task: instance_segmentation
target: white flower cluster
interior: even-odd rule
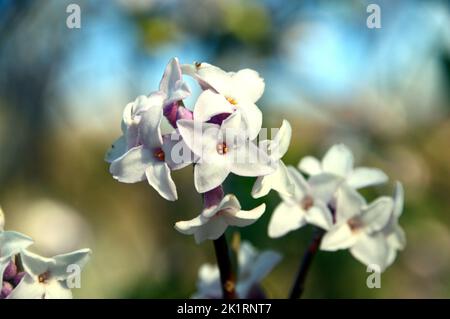
[[[255,103],[263,93],[265,85],[263,80],[256,71],[245,69],[235,72],[225,72],[219,68],[206,63],[196,63],[182,66],[175,57],[167,65],[158,90],[146,96],[141,96],[125,107],[122,122],[122,135],[112,146],[106,155],[106,161],[111,162],[110,171],[114,178],[124,183],[133,183],[145,180],[165,199],[173,201],[178,198],[176,186],[171,176],[171,171],[183,168],[190,164],[194,164],[194,184],[197,191],[207,197],[217,197],[217,201],[206,202],[205,208],[199,216],[189,221],[184,221],[176,223],[176,230],[186,234],[193,234],[198,243],[207,239],[214,240],[221,236],[228,226],[247,226],[256,221],[266,209],[264,204],[249,211],[243,211],[237,198],[232,193],[223,197],[221,185],[230,173],[242,176],[261,177],[274,173],[278,166],[277,160],[272,159],[277,156],[275,150],[270,157],[266,148],[256,144],[255,140],[260,132],[262,124],[262,114]],[[190,95],[190,90],[183,80],[183,73],[195,79],[203,90],[196,101],[192,111],[185,107],[183,100]],[[172,130],[162,134],[161,125],[164,116],[172,126]]]
[[[280,194],[282,201],[272,215],[268,230],[269,236],[273,238],[282,236],[307,224],[315,225],[325,231],[320,249],[327,250],[349,249],[355,258],[368,265],[377,265],[382,271],[393,262],[398,251],[405,246],[405,236],[398,223],[403,207],[403,187],[397,182],[394,198],[382,196],[369,205],[357,191],[361,188],[386,182],[388,178],[382,171],[373,168],[353,167],[353,156],[345,145],[334,145],[321,161],[311,157],[302,158],[297,168],[285,165],[281,159],[288,150],[292,134],[290,123],[286,119],[271,140],[256,141],[262,130],[262,112],[255,104],[262,95],[265,87],[264,81],[255,70],[245,69],[235,72],[227,72],[215,66],[205,63],[181,65],[175,57],[167,65],[158,90],[146,96],[141,96],[125,107],[122,122],[122,135],[112,146],[106,155],[112,176],[121,182],[133,183],[145,180],[164,198],[173,201],[178,199],[177,190],[170,172],[194,164],[194,188],[204,196],[204,210],[192,220],[176,222],[175,229],[184,234],[193,235],[197,243],[207,240],[216,240],[224,234],[228,226],[244,227],[254,223],[265,211],[265,203],[251,210],[243,210],[236,196],[232,194],[224,195],[222,184],[230,173],[242,176],[257,177],[251,193],[254,198],[265,196],[273,189]],[[217,269],[205,265],[200,271],[199,296],[213,296],[220,295]],[[191,93],[183,78],[184,74],[196,80],[202,90],[191,111],[183,102]],[[254,281],[247,285],[238,281],[237,291],[240,296],[247,296],[249,287],[254,285]],[[171,125],[172,129],[164,133],[160,126],[164,117]],[[249,245],[245,243],[243,250],[250,250]],[[239,271],[239,279],[245,276]],[[253,279],[263,277],[257,274]]]
[[[71,283],[79,280],[72,276],[79,275],[78,270],[81,270],[88,261],[91,253],[90,249],[83,249],[66,254],[56,256],[49,258],[42,257],[27,250],[27,248],[33,244],[33,240],[29,237],[14,231],[4,231],[4,215],[0,208],[0,282],[1,286],[0,299],[65,299],[72,298]]]
[[[326,154],[321,162],[313,157],[306,157],[301,160],[297,168],[293,167],[288,167],[285,173],[275,181],[270,180],[270,185],[276,185],[282,180],[287,178],[292,184],[292,193],[280,192],[282,201],[276,208],[271,218],[268,230],[269,236],[273,238],[280,237],[307,224],[311,224],[321,228],[326,231],[320,246],[321,250],[332,251],[343,249],[349,249],[351,254],[358,260],[367,265],[375,265],[382,271],[394,261],[398,250],[403,249],[406,243],[405,234],[397,222],[403,210],[403,186],[397,181],[394,197],[383,196],[368,204],[356,189],[386,182],[388,178],[383,172],[377,169],[364,167],[354,168],[353,155],[346,146],[339,144],[332,147]],[[265,176],[256,189],[260,189],[259,185],[265,185]],[[308,175],[308,180],[304,178],[301,172]]]

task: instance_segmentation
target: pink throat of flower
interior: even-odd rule
[[[154,155],[155,158],[160,161],[164,161],[165,159],[165,155],[164,151],[160,148],[159,148],[155,150],[153,155]]]
[[[347,221],[347,223],[349,227],[353,233],[358,232],[363,226],[363,224],[359,217],[353,217]]]
[[[223,155],[227,153],[228,152],[228,148],[226,143],[225,142],[221,142],[223,143],[218,144],[216,148],[218,153],[221,155]]]
[[[300,204],[302,208],[306,211],[310,209],[313,205],[314,207],[314,200],[311,196],[307,195],[302,199]]]

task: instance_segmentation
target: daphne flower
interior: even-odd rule
[[[268,233],[270,237],[275,238],[280,237],[303,226],[308,223],[312,224],[324,229],[328,229],[332,223],[332,213],[329,208],[328,205],[340,183],[336,178],[329,174],[322,174],[310,177],[308,181],[293,167],[289,165],[288,169],[289,175],[294,185],[294,191],[292,196],[281,195],[282,201],[275,209],[269,223]]]
[[[379,266],[381,270],[385,270],[389,254],[389,246],[386,239],[382,231],[388,223],[393,211],[393,200],[388,197],[381,197],[368,205],[360,194],[346,185],[342,185],[337,193],[336,204],[336,223],[324,236],[321,245],[321,250],[333,251],[341,249],[349,249],[351,254],[358,260],[366,265],[371,265],[375,264]]]
[[[251,140],[255,139],[259,133],[262,123],[262,113],[255,104],[262,95],[265,87],[264,81],[255,70],[248,69],[244,69],[237,72],[226,72],[215,66],[205,63],[196,63],[192,65],[183,65],[181,66],[184,73],[189,75],[196,79],[204,89],[210,89],[222,96],[222,99],[227,101],[227,104],[220,103],[220,111],[223,113],[232,113],[239,109],[242,112],[248,133]],[[203,117],[210,118],[218,113],[218,108],[212,107],[208,107],[203,114]]]
[[[26,275],[15,289],[11,293],[8,297],[10,299],[68,299],[72,298],[72,293],[69,287],[68,282],[74,271],[70,268],[76,265],[81,270],[88,261],[91,253],[90,249],[82,249],[71,253],[55,256],[51,258],[45,258],[25,250],[21,252],[21,256]]]
[[[139,96],[132,102],[127,104],[123,112],[121,127],[122,131],[122,136],[115,141],[105,155],[105,161],[110,163],[120,157],[132,148],[142,144],[142,137],[139,133],[139,126],[141,122],[142,115],[150,108],[155,105],[162,104],[165,98],[164,94],[156,92],[147,97],[143,95]]]
[[[159,95],[154,95],[150,97],[152,105],[144,111],[135,114],[139,117],[138,135],[139,142],[137,146],[131,148],[123,155],[112,162],[110,167],[110,171],[114,178],[125,183],[134,183],[142,181],[146,179],[153,188],[158,191],[163,198],[173,201],[177,199],[177,193],[175,184],[171,177],[169,164],[173,164],[172,154],[172,149],[175,145],[167,138],[163,138],[161,132],[160,125],[162,118],[162,110],[163,96]],[[189,164],[182,162],[171,168],[178,169]]]
[[[281,254],[270,250],[259,252],[252,246],[250,242],[245,241],[241,244],[238,255],[238,271],[236,293],[239,298],[252,298],[253,292],[259,289],[260,282],[265,278],[281,259]],[[199,268],[199,276],[197,284],[197,292],[191,297],[196,298],[218,299],[222,298],[219,269],[216,265],[204,264]]]
[[[2,284],[5,271],[14,260],[15,255],[17,255],[21,250],[26,248],[33,244],[33,240],[29,237],[17,232],[11,231],[3,231],[4,222],[4,218],[3,213],[0,208],[0,219],[1,223],[0,234],[0,288]]]
[[[354,160],[351,152],[344,144],[338,144],[331,147],[320,163],[315,157],[309,156],[302,159],[299,164],[298,167],[301,171],[311,176],[319,174],[324,172],[333,174],[346,180],[347,184],[355,189],[363,188],[363,187],[385,183],[388,179],[385,173],[378,169],[363,167],[353,168]]]
[[[224,233],[229,226],[233,226],[244,227],[252,224],[258,220],[265,210],[265,203],[249,211],[242,210],[238,200],[234,195],[230,194],[224,197],[219,204],[205,208],[200,215],[193,219],[188,221],[180,221],[175,224],[175,228],[180,232],[187,235],[194,235],[196,243],[200,243],[208,239],[211,240],[216,240]]]
[[[262,149],[266,149],[273,163],[276,163],[277,167],[274,173],[264,176],[259,176],[256,180],[252,190],[252,196],[255,198],[259,198],[266,195],[273,189],[282,194],[288,196],[292,195],[294,186],[291,180],[290,180],[288,171],[281,159],[287,151],[291,140],[292,130],[288,121],[284,120],[279,130],[272,141],[267,140],[259,142]]]
[[[216,124],[187,120],[180,120],[177,122],[180,133],[191,151],[200,158],[194,169],[194,180],[195,186],[198,192],[203,193],[213,189],[223,183],[230,172],[242,176],[258,176],[270,174],[274,171],[270,158],[252,142],[247,139],[245,132],[242,131],[242,125],[240,113],[234,113],[222,122],[220,126]]]

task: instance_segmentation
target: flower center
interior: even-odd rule
[[[38,281],[39,283],[43,283],[47,282],[48,278],[49,280],[50,275],[49,271],[47,271],[43,273],[38,276]]]
[[[306,211],[310,209],[314,204],[314,200],[311,196],[307,195],[302,199],[300,204],[302,208]]]
[[[217,148],[217,152],[221,155],[223,155],[226,154],[228,152],[228,148],[226,144],[227,143],[221,142],[223,143],[218,144],[216,150]]]
[[[353,217],[347,221],[347,223],[352,232],[354,233],[358,231],[363,227],[363,223],[362,222],[359,218],[355,217]]]
[[[163,150],[161,149],[157,149],[156,151],[155,149],[154,156],[155,158],[160,161],[164,161],[165,159],[165,154]]]
[[[235,106],[237,105],[237,102],[234,98],[230,97],[226,97],[226,100],[231,104]]]

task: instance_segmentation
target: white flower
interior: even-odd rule
[[[163,138],[160,127],[162,116],[162,105],[164,96],[156,94],[149,97],[146,103],[149,106],[134,114],[133,120],[138,122],[138,129],[136,135],[138,139],[137,145],[131,148],[124,154],[112,162],[110,167],[110,171],[114,178],[125,183],[134,183],[142,181],[146,179],[149,183],[163,198],[173,201],[177,199],[177,193],[175,184],[171,177],[171,169],[179,169],[189,164],[191,162],[183,162],[176,164],[172,158],[172,148],[176,145],[169,137]],[[177,142],[183,143],[181,140]]]
[[[199,122],[194,120],[181,120],[177,121],[178,128],[185,142],[195,155],[199,156],[199,160],[196,164],[194,170],[194,180],[195,186],[198,192],[203,193],[213,189],[223,183],[230,172],[242,176],[258,176],[270,174],[274,171],[270,158],[252,142],[247,139],[245,132],[242,131],[241,121],[241,117],[239,113],[234,113],[222,122],[220,126],[216,124]]]
[[[73,271],[69,266],[77,265],[81,270],[87,262],[90,256],[91,251],[88,249],[83,249],[67,254],[55,256],[52,258],[45,258],[25,250],[21,251],[21,257],[26,274],[20,283],[11,293],[8,297],[10,299],[67,299],[72,298],[72,293],[68,285],[68,281]]]
[[[105,155],[105,161],[110,163],[123,155],[131,148],[141,145],[142,143],[141,137],[139,133],[139,127],[142,116],[148,109],[156,104],[162,104],[165,97],[162,93],[156,92],[147,97],[147,96],[142,95],[138,97],[134,101],[127,104],[123,112],[121,127],[122,131],[122,136],[115,141]]]
[[[298,167],[301,171],[311,176],[319,174],[323,172],[334,174],[339,177],[345,179],[348,185],[356,189],[362,188],[367,186],[380,184],[386,182],[388,178],[385,173],[378,169],[363,167],[353,168],[353,156],[350,150],[343,144],[338,144],[331,147],[320,163],[315,157],[309,156],[302,159],[299,164]]]
[[[236,293],[239,298],[250,298],[253,289],[258,288],[260,283],[270,272],[281,259],[281,254],[270,250],[259,252],[248,242],[246,241],[241,244],[238,255],[238,271]],[[199,276],[197,284],[197,292],[191,297],[196,298],[203,298],[218,299],[222,298],[219,269],[216,265],[204,264],[199,268]]]
[[[312,224],[324,229],[328,229],[333,224],[332,213],[328,207],[328,205],[340,183],[334,176],[327,174],[321,174],[310,177],[308,181],[293,167],[289,165],[288,170],[290,178],[294,185],[294,192],[292,196],[288,196],[281,194],[282,201],[275,209],[269,222],[268,233],[270,237],[275,238],[280,237],[303,226],[308,223]]]
[[[121,126],[123,135],[116,140],[108,151],[105,156],[105,160],[110,163],[124,154],[128,150],[141,144],[141,137],[139,134],[139,126],[142,115],[145,111],[154,105],[156,99],[162,99],[161,104],[166,105],[174,103],[184,99],[191,94],[189,87],[182,79],[181,67],[177,58],[173,58],[169,62],[161,79],[158,92],[154,92],[147,96],[142,95],[138,97],[132,102],[127,104],[124,110]]]
[[[182,73],[178,58],[175,57],[170,60],[166,67],[162,78],[160,82],[159,89],[161,93],[162,91],[165,95],[164,105],[170,104],[184,99],[188,97],[191,93],[189,88],[186,83],[182,79]]]
[[[321,245],[321,250],[333,251],[341,249],[349,249],[351,254],[358,260],[366,265],[378,265],[382,271],[386,268],[389,255],[389,246],[385,236],[382,231],[389,222],[394,207],[392,198],[388,197],[381,197],[368,205],[360,194],[349,186],[344,184],[339,188],[336,198],[336,223],[323,237]]]
[[[273,189],[282,194],[288,196],[292,195],[294,186],[291,180],[290,180],[288,171],[285,165],[281,160],[287,151],[291,140],[292,130],[288,121],[284,120],[279,130],[272,141],[269,140],[261,141],[259,145],[262,149],[266,149],[273,162],[276,163],[277,167],[274,173],[264,176],[259,176],[256,180],[252,190],[252,196],[255,198],[259,198],[266,195]]]
[[[244,227],[252,224],[258,220],[265,210],[265,203],[249,211],[242,210],[238,200],[233,194],[228,194],[223,198],[219,204],[204,209],[200,215],[193,219],[188,221],[180,221],[175,224],[175,228],[181,233],[189,235],[194,235],[196,243],[200,243],[206,240],[216,240],[225,232],[228,226],[233,226]]]
[[[26,248],[33,244],[33,240],[29,237],[17,232],[11,231],[3,231],[4,221],[4,217],[3,213],[0,208],[0,220],[1,224],[0,231],[0,288],[3,282],[3,274],[9,263],[13,260],[15,255],[19,253],[21,250]]]
[[[203,89],[211,89],[221,95],[222,100],[228,101],[228,104],[220,103],[220,108],[214,105],[214,107],[209,106],[202,111],[202,118],[207,119],[218,113],[220,109],[220,113],[232,113],[237,110],[242,112],[244,121],[251,141],[256,138],[262,126],[262,113],[254,103],[262,96],[265,86],[264,81],[255,70],[248,69],[244,69],[237,72],[226,72],[215,66],[205,63],[196,63],[192,65],[182,65],[181,67],[183,72],[191,76],[199,82]]]
[[[404,190],[402,185],[400,182],[396,182],[395,190],[393,199],[394,201],[393,211],[389,220],[388,224],[384,227],[382,231],[387,241],[389,248],[389,253],[386,264],[386,267],[390,266],[394,261],[396,257],[398,250],[403,250],[406,245],[406,238],[405,234],[403,230],[400,226],[398,221],[401,215],[403,210],[404,198]]]

